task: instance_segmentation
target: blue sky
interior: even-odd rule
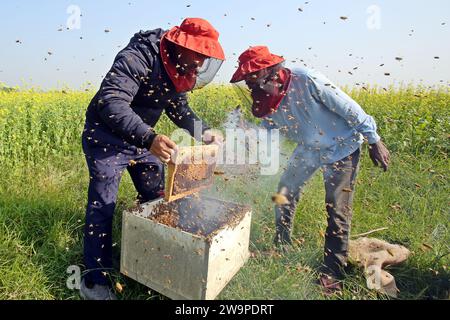
[[[65,85],[77,88],[90,81],[95,88],[108,70],[116,54],[129,40],[133,34],[141,29],[168,28],[178,24],[186,17],[201,17],[210,21],[220,33],[220,39],[226,53],[227,59],[215,81],[222,82],[228,81],[234,71],[238,55],[250,45],[267,45],[275,53],[285,56],[288,66],[293,67],[301,65],[300,59],[309,66],[320,70],[336,83],[343,84],[367,83],[384,85],[424,81],[425,85],[448,84],[450,72],[450,38],[449,25],[450,1],[446,0],[367,0],[253,1],[207,1],[199,0],[175,1],[111,0],[34,1],[19,0],[15,1],[1,1],[0,10],[0,82],[13,86],[25,83],[46,88],[60,88]],[[81,9],[80,29],[65,30],[71,14],[66,11],[71,4]],[[396,61],[395,57],[402,57],[403,61]]]

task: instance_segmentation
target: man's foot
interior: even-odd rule
[[[80,290],[80,296],[85,300],[117,300],[116,296],[110,287],[106,285],[92,284],[86,284],[85,278],[84,280],[83,278],[81,283]]]
[[[338,280],[332,276],[325,274],[321,274],[318,281],[322,289],[323,294],[327,295],[325,296],[330,296],[336,294],[341,294],[343,289],[343,287],[342,282]]]

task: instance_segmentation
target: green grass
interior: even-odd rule
[[[0,92],[0,230],[0,299],[78,299],[77,292],[66,288],[67,266],[82,264],[82,232],[87,194],[88,175],[81,149],[80,136],[84,119],[84,111],[93,92],[57,92],[43,93],[27,91],[23,92]],[[380,227],[390,228],[373,236],[407,246],[413,253],[406,264],[389,269],[397,279],[401,299],[449,299],[449,227],[449,162],[448,158],[450,125],[448,109],[450,104],[450,95],[443,89],[406,88],[399,90],[380,91],[375,89],[349,92],[377,121],[381,135],[392,152],[393,161],[389,171],[384,173],[372,166],[365,149],[355,197],[352,233],[356,234]],[[270,198],[276,187],[279,177],[232,177],[227,183],[218,178],[214,192],[251,205],[253,209],[251,244],[252,257],[220,295],[220,299],[323,299],[315,284],[316,268],[320,265],[323,252],[323,240],[319,233],[326,225],[322,176],[318,173],[309,183],[299,205],[295,221],[294,237],[305,241],[283,256],[271,253],[271,244],[274,231],[273,210]],[[210,87],[195,93],[191,98],[192,107],[212,125],[218,126],[240,101],[230,88]],[[383,299],[387,298],[367,289],[361,270],[354,268],[346,278],[344,295],[335,299]],[[125,176],[120,188],[114,228],[117,254],[120,249],[120,213],[133,204],[135,193],[130,177]],[[125,286],[121,299],[162,299],[157,294],[116,272],[113,277]],[[168,134],[175,128],[165,117],[158,126],[158,131]]]

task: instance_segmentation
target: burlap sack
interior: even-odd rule
[[[349,262],[364,268],[368,288],[376,290],[392,297],[396,297],[399,291],[396,285],[394,277],[382,268],[391,265],[396,265],[405,261],[410,256],[410,251],[402,245],[394,245],[378,239],[364,237],[350,241],[349,250]]]

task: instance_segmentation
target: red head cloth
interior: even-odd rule
[[[193,73],[185,75],[180,75],[175,66],[168,57],[167,46],[167,40],[177,45],[201,54],[207,57],[211,60],[220,61],[217,63],[208,64],[211,68],[206,68],[203,73],[207,79],[203,85],[211,81],[221,64],[225,57],[223,50],[218,40],[219,34],[208,21],[198,18],[186,18],[179,27],[177,26],[168,31],[161,39],[161,55],[165,68],[175,87],[177,92],[185,92],[201,87],[198,82],[199,78],[202,79],[202,75]]]
[[[270,53],[268,48],[265,46],[254,46],[256,47],[251,47],[242,53],[239,58],[239,65],[237,70],[234,74],[230,82],[233,83],[238,82],[244,80],[245,76],[252,73],[256,72],[269,67],[276,65],[285,61],[285,59],[280,56],[275,55]]]
[[[186,18],[179,27],[177,26],[168,31],[165,35],[164,38],[176,44],[209,57],[215,58],[220,60],[224,60],[225,56],[222,48],[218,40],[219,34],[209,22],[200,18]]]

